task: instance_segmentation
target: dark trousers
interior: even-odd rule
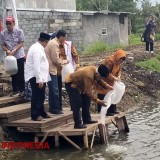
[[[112,105],[108,108],[107,113],[115,113],[116,111],[116,105],[114,104],[110,104]],[[105,96],[106,95],[99,94],[97,95],[100,100],[103,100]],[[98,111],[99,114],[101,110],[101,105],[97,104],[99,105],[97,105]]]
[[[12,80],[12,86],[13,92],[17,92],[20,91],[21,92],[25,90],[25,86],[24,75],[24,58],[19,58],[21,59],[17,59],[18,72],[14,75],[11,76]]]
[[[51,81],[48,82],[49,92],[49,110],[51,113],[60,111],[61,109],[60,100],[59,91],[58,80],[57,75],[54,75],[50,74],[51,78]]]
[[[153,47],[154,45],[152,41],[152,43],[148,42],[146,42],[146,51],[153,51]]]
[[[67,93],[68,93],[70,104],[73,111],[73,114],[75,125],[79,125],[81,122],[81,118],[80,109],[82,106],[82,115],[83,123],[87,122],[91,120],[90,112],[89,111],[90,107],[90,103],[91,101],[89,97],[85,94],[80,94],[79,90],[75,88],[73,88],[71,87],[71,83],[66,83],[65,85]]]
[[[63,76],[59,75],[56,77],[58,78],[58,82],[59,94],[60,108],[61,111],[62,109],[62,77]]]
[[[38,83],[36,83],[36,78],[34,77],[29,80],[30,82],[31,87],[32,91],[31,106],[31,119],[34,120],[39,116],[41,116],[45,118],[47,114],[44,109],[45,94],[45,90],[46,84],[44,84],[43,88],[39,89],[41,88],[38,88]]]

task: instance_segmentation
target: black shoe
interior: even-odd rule
[[[119,112],[110,112],[112,113],[107,113],[106,116],[114,116],[115,114],[119,114]]]
[[[53,118],[53,116],[48,114],[44,117],[42,118]]]
[[[86,128],[88,127],[82,124],[79,125],[74,125],[75,130],[76,129],[81,129]]]
[[[61,111],[52,111],[54,112],[49,112],[52,114],[65,114]]]
[[[114,113],[107,113],[106,116],[114,116]]]
[[[113,112],[113,114],[120,114],[120,113],[116,111],[117,112]]]
[[[39,116],[36,118],[31,120],[36,121],[45,121],[45,119],[43,117]]]
[[[25,95],[24,92],[24,91],[20,92],[19,91],[19,96],[22,97]]]
[[[11,94],[10,92],[10,97],[18,97],[19,95],[19,93],[17,92],[12,92]]]
[[[85,124],[89,124],[98,123],[98,121],[92,120],[88,121],[84,121],[83,123]]]

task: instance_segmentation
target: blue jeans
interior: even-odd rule
[[[59,93],[58,82],[57,75],[54,75],[50,74],[51,79],[52,80],[48,82],[49,92],[49,110],[51,113],[59,111],[63,110],[61,109],[60,100]]]

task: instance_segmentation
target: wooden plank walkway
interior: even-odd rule
[[[14,121],[13,121],[9,123],[4,124],[5,126],[14,127],[18,127],[18,130],[22,132],[43,132],[49,128],[56,127],[60,125],[66,124],[67,123],[73,121],[73,117],[72,112],[68,109],[70,108],[64,108],[63,110],[64,114],[54,115],[53,114],[53,118],[49,118],[44,121],[32,121],[30,117],[24,118],[25,119],[21,119]]]
[[[93,120],[98,120],[98,123],[93,124],[89,124],[88,123],[87,128],[81,129],[74,129],[73,118],[73,114],[71,110],[70,112],[70,107],[66,108],[63,108],[63,110],[64,114],[61,114],[57,115],[53,114],[53,118],[49,118],[44,121],[32,121],[30,115],[30,103],[22,103],[24,104],[20,104],[7,107],[3,108],[0,108],[0,120],[2,125],[4,126],[17,128],[17,130],[21,132],[34,133],[35,137],[35,141],[39,141],[39,137],[43,137],[42,141],[40,142],[44,142],[48,136],[54,137],[55,141],[55,147],[59,147],[59,137],[62,137],[78,149],[82,149],[70,139],[70,136],[83,136],[84,146],[86,148],[92,148],[94,140],[95,134],[98,131],[102,142],[105,142],[108,136],[108,127],[110,124],[114,124],[117,128],[119,132],[119,133],[124,132],[129,132],[129,130],[127,122],[125,117],[125,113],[116,114],[113,116],[106,116],[105,125],[102,124],[100,120],[100,114],[93,114],[92,117]],[[92,134],[92,140],[90,145],[89,146],[88,136]],[[48,102],[45,102],[45,110],[48,111]],[[9,101],[14,101],[16,97],[7,97],[11,100]],[[6,97],[2,97],[0,99],[4,99],[0,102],[5,103],[5,99],[7,99]]]
[[[17,103],[21,103],[25,101],[23,97],[17,96],[17,97],[3,96],[5,97],[0,97],[0,108],[2,108],[6,106],[8,104],[15,103],[19,104]]]
[[[74,129],[74,122],[70,123],[54,128],[50,129],[40,133],[36,133],[35,136],[37,142],[39,137],[44,137],[43,140],[44,141],[48,136],[55,137],[55,147],[58,147],[59,145],[59,137],[61,136],[77,148],[79,149],[80,147],[68,138],[71,136],[83,136],[84,143],[84,147],[89,149],[88,136],[91,133],[95,133],[96,130],[99,129],[100,136],[104,142],[104,139],[106,135],[104,135],[104,131],[102,130],[106,130],[106,134],[108,135],[108,125],[112,124],[113,123],[118,125],[116,126],[119,131],[119,133],[126,131],[127,133],[129,130],[128,125],[123,120],[124,116],[125,118],[125,113],[123,112],[119,113],[121,114],[117,114],[113,116],[106,117],[105,124],[105,126],[103,126],[100,120],[100,115],[98,114],[91,115],[94,120],[98,120],[98,123],[90,124],[87,125],[87,128],[81,129]],[[121,123],[116,123],[121,119],[122,119]],[[89,147],[92,147],[93,143],[92,145]]]
[[[18,120],[22,118],[26,118],[30,116],[31,112],[30,110],[31,104],[29,103],[23,103],[21,104],[15,105],[7,107],[1,108],[0,109],[0,117],[1,123],[6,124],[12,121]],[[47,112],[48,110],[48,102],[45,102],[45,108]],[[13,98],[14,100],[14,97]]]

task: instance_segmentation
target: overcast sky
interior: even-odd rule
[[[156,3],[156,2],[160,4],[160,0],[150,0],[150,3],[151,1],[154,6]],[[141,8],[141,2],[139,0],[138,7]]]
[[[155,5],[157,1],[160,5],[160,0],[151,0],[149,1],[153,3],[153,5]]]

